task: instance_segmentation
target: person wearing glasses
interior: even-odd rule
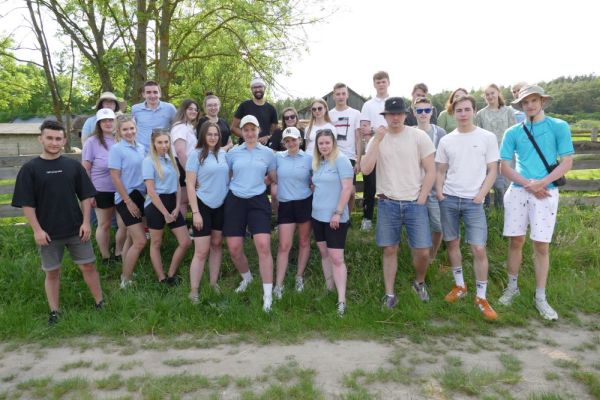
[[[304,137],[304,133],[303,129],[298,126],[299,121],[298,114],[295,108],[291,107],[283,109],[282,115],[281,128],[277,128],[273,133],[270,141],[269,142],[269,147],[276,151],[285,151],[286,149],[285,145],[283,141],[283,131],[289,127],[293,127],[297,128],[300,132],[302,138]],[[305,150],[305,144],[304,140],[301,140],[300,147],[301,150]]]
[[[239,138],[239,143],[243,143],[244,139],[240,123],[241,119],[245,116],[250,115],[254,116],[258,121],[261,128],[259,132],[258,142],[262,145],[267,145],[270,139],[272,134],[277,127],[277,112],[274,106],[267,102],[264,96],[266,86],[264,81],[260,78],[254,78],[251,82],[250,88],[252,93],[252,98],[241,103],[236,110],[231,126],[232,133]]]
[[[257,118],[251,114],[241,118],[240,124],[243,135],[244,142],[227,153],[226,158],[230,171],[231,178],[228,193],[225,200],[225,217],[223,231],[232,260],[242,279],[236,293],[244,292],[253,279],[244,250],[244,238],[247,231],[251,233],[258,256],[259,268],[263,284],[263,311],[270,312],[272,304],[273,276],[273,260],[271,250],[271,206],[266,193],[267,183],[276,183],[276,164],[275,153],[269,148],[258,142],[260,127]]]
[[[332,132],[336,132],[335,128],[330,118],[328,106],[325,100],[321,99],[314,99],[311,105],[311,118],[305,134],[306,146],[306,152],[312,155],[314,151],[317,131],[327,129],[331,130]]]
[[[340,317],[346,313],[346,295],[347,269],[344,258],[344,251],[348,227],[349,215],[348,202],[352,189],[353,168],[348,158],[339,150],[335,136],[334,131],[330,129],[323,129],[316,132],[312,164],[313,174],[312,180],[314,187],[312,206],[312,225],[315,238],[321,257],[326,286],[329,291],[336,288],[338,297],[337,312]]]
[[[475,119],[475,125],[480,127],[495,134],[497,140],[499,146],[505,131],[516,123],[513,110],[505,105],[505,101],[500,91],[499,87],[495,84],[490,84],[485,88],[484,95],[487,106],[477,112]],[[503,208],[503,197],[507,185],[503,176],[498,173],[493,186],[494,192],[494,206],[498,208]],[[490,203],[490,194],[486,195],[485,204],[487,207]]]
[[[413,90],[411,94],[412,100],[413,105],[416,99],[428,97],[428,86],[424,83],[418,83],[414,85]],[[418,126],[418,117],[414,114],[412,106],[408,111],[406,118],[405,125],[410,126]],[[437,120],[438,112],[435,106],[431,105],[430,122],[432,124],[436,124]]]
[[[219,117],[221,102],[219,98],[211,92],[207,92],[204,100],[203,107],[205,115],[199,119],[196,128],[196,136],[199,141],[201,128],[204,122],[209,121],[218,125],[220,133],[220,138],[221,142],[220,149],[225,151],[229,151],[233,145],[231,137],[231,130],[229,124],[223,118]]]
[[[397,302],[394,289],[398,260],[398,252],[402,228],[405,227],[415,270],[415,278],[411,286],[422,302],[430,301],[425,282],[425,278],[429,262],[430,247],[432,246],[427,207],[427,200],[435,179],[435,168],[434,159],[435,147],[425,132],[414,127],[405,126],[404,121],[408,108],[401,97],[391,97],[386,100],[382,114],[387,122],[387,126],[379,126],[375,135],[367,147],[367,151],[361,162],[361,169],[366,173],[371,173],[377,164],[376,174],[378,205],[378,215],[376,229],[376,244],[383,249],[383,268],[385,291],[383,306],[390,309],[396,306]]]
[[[431,120],[433,113],[433,106],[431,100],[425,97],[419,97],[413,101],[412,110],[417,120],[417,127],[426,133],[432,141],[437,150],[440,139],[446,135],[446,131],[440,127],[432,123]],[[430,250],[430,264],[436,257],[442,241],[442,230],[439,204],[434,188],[428,196],[427,205],[432,237],[432,246]]]

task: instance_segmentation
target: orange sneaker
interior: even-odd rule
[[[475,297],[475,303],[479,308],[484,318],[492,321],[497,319],[497,314],[490,305],[487,300],[488,299],[484,299],[477,297]]]
[[[465,284],[465,286],[458,286],[455,284],[452,289],[444,298],[445,302],[453,303],[462,298],[466,296],[467,292],[467,288]]]

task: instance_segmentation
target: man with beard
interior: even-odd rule
[[[265,82],[260,78],[254,78],[251,83],[250,87],[252,92],[253,98],[245,101],[240,104],[235,112],[231,127],[233,133],[240,138],[239,143],[243,142],[240,126],[240,122],[243,117],[247,115],[252,115],[256,117],[260,126],[260,131],[258,140],[260,144],[267,145],[272,133],[277,128],[277,113],[275,108],[264,99],[265,89]]]

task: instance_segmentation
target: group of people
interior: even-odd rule
[[[311,252],[311,230],[318,248],[327,290],[337,291],[337,314],[345,315],[347,271],[344,252],[354,199],[356,174],[363,173],[364,190],[362,230],[372,229],[375,196],[378,204],[375,232],[377,246],[383,247],[384,307],[394,308],[397,304],[394,288],[402,228],[405,228],[416,276],[411,287],[423,302],[430,301],[425,281],[427,269],[445,240],[455,283],[444,299],[451,304],[467,295],[459,243],[461,220],[472,252],[476,284],[475,304],[485,319],[494,320],[498,317],[486,298],[488,271],[485,199],[494,187],[496,205],[504,206],[504,235],[509,237],[508,285],[498,303],[508,306],[519,293],[517,282],[526,230],[530,226],[535,258],[536,288],[534,303],[543,318],[553,320],[559,317],[546,300],[545,289],[549,268],[549,251],[558,205],[558,189],[553,183],[571,168],[573,149],[568,124],[543,113],[551,98],[538,86],[521,83],[514,89],[512,107],[507,106],[496,84],[485,89],[486,107],[477,113],[476,100],[463,89],[454,90],[441,114],[433,107],[426,84],[415,84],[410,105],[401,97],[389,97],[390,76],[382,70],[372,77],[376,96],[366,102],[360,112],[348,106],[348,87],[340,82],[333,87],[334,106],[330,111],[326,102],[316,98],[311,105],[311,117],[305,130],[300,127],[296,109],[285,108],[279,127],[276,109],[265,100],[266,84],[258,77],[251,82],[252,98],[240,104],[230,125],[219,116],[220,101],[213,93],[206,96],[203,105],[205,116],[199,119],[200,106],[193,100],[184,100],[179,108],[160,100],[160,86],[151,80],[143,87],[143,102],[132,107],[132,115],[119,115],[119,103],[112,93],[104,93],[96,103],[97,113],[83,133],[82,165],[59,154],[67,136],[58,122],[46,121],[41,126],[42,155],[23,166],[16,181],[12,205],[23,208],[40,250],[50,311],[49,324],[58,322],[59,272],[65,246],[81,268],[99,309],[104,303],[90,238],[90,210],[95,209],[98,223],[95,237],[103,262],[122,261],[121,289],[131,285],[133,272],[146,243],[146,228],[150,238],[150,259],[159,283],[179,285],[178,270],[193,239],[194,252],[190,267],[190,301],[198,303],[201,277],[208,259],[210,285],[217,291],[224,237],[231,259],[242,279],[235,292],[244,292],[253,280],[243,245],[245,237],[251,235],[257,254],[263,289],[263,311],[270,311],[274,300],[284,296],[284,281],[295,231],[299,240],[294,290],[304,291],[304,273]],[[165,274],[160,253],[165,225],[169,226],[178,243]],[[277,219],[278,246],[275,264],[271,252],[271,217],[274,211]],[[110,227],[116,215],[115,254],[110,251]],[[185,218],[190,211],[192,218],[191,240]],[[505,180],[513,182],[507,190]]]

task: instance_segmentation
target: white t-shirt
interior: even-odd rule
[[[380,113],[384,111],[385,101],[390,97],[382,98],[375,97],[365,102],[362,108],[360,119],[362,121],[370,121],[372,129],[376,129],[380,126],[387,126],[387,122],[384,117]]]
[[[330,129],[336,135],[336,128],[330,123],[326,122],[325,124],[320,126],[314,125],[312,126],[311,130],[305,133],[305,138],[308,138],[308,143],[306,147],[306,153],[312,156],[314,151],[316,136],[316,132],[323,129]]]
[[[488,163],[499,161],[498,143],[494,134],[481,128],[477,127],[472,131],[468,133],[460,133],[457,129],[441,138],[436,154],[435,161],[439,163],[448,164],[445,182],[442,193],[467,199],[473,199],[479,192],[486,177]]]
[[[175,144],[176,140],[181,139],[185,141],[186,145],[186,154],[189,154],[196,147],[197,143],[197,138],[194,129],[192,125],[188,123],[184,124],[182,123],[178,123],[171,128],[171,140],[173,155],[177,156],[175,148]]]
[[[361,113],[357,110],[350,107],[342,111],[335,110],[335,108],[329,111],[329,115],[336,130],[336,137],[338,145],[343,154],[344,154],[351,160],[356,160],[356,132],[360,126],[360,117]]]

